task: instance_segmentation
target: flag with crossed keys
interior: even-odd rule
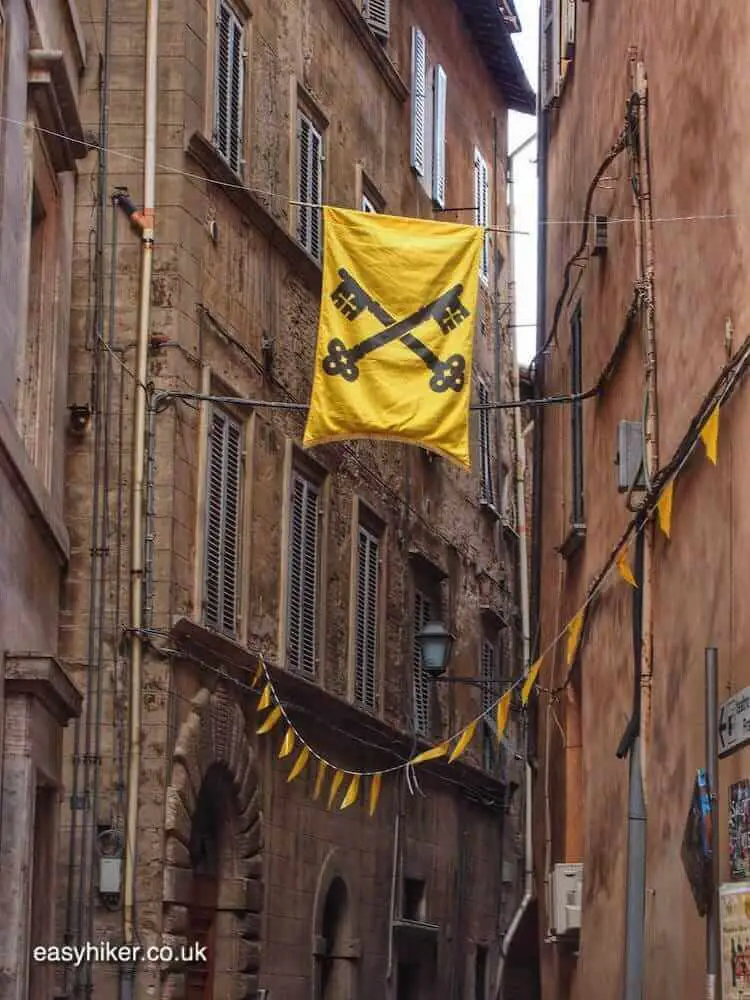
[[[473,335],[475,330],[483,231],[477,227],[324,207],[324,249],[322,295],[311,400],[303,444],[306,448],[329,442],[359,438],[379,438],[412,443],[434,451],[468,469],[470,465],[469,428]]]

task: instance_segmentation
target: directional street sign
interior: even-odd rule
[[[726,756],[750,740],[750,687],[744,689],[729,699],[721,705],[719,714],[718,737],[718,754],[720,758]]]

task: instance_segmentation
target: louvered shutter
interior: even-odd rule
[[[288,574],[289,592],[287,614],[287,664],[289,668],[313,676],[316,671],[319,540],[319,491],[314,485],[296,472],[293,477],[289,550],[289,569]]]
[[[411,162],[413,167],[420,176],[424,176],[425,170],[426,146],[426,42],[424,34],[417,28],[413,26],[412,31],[412,139]]]
[[[217,8],[216,35],[216,58],[214,87],[215,95],[214,118],[214,145],[232,170],[239,174],[244,164],[243,155],[243,130],[242,126],[244,83],[244,33],[243,24],[225,0],[219,0]]]
[[[355,700],[368,709],[375,710],[376,704],[378,618],[379,586],[379,540],[364,528],[359,527],[356,620],[355,655]]]
[[[479,150],[475,150],[474,163],[475,222],[476,226],[485,227],[489,226],[490,210],[489,168]],[[489,233],[485,231],[481,260],[481,276],[486,281],[489,276]]]
[[[414,597],[414,649],[413,653],[414,663],[414,724],[415,732],[419,735],[428,736],[430,728],[430,680],[422,665],[421,649],[416,637],[432,619],[432,606],[430,600],[420,591],[416,589]]]
[[[298,241],[314,259],[320,260],[322,243],[322,216],[320,206],[322,199],[322,179],[323,159],[322,136],[306,115],[300,113],[298,121],[298,199],[300,203],[298,221]]]
[[[389,35],[390,21],[390,0],[363,0],[363,15],[371,30],[375,35],[383,40],[387,39]]]
[[[487,714],[498,695],[496,690],[497,678],[497,649],[495,645],[487,640],[483,640],[481,652],[481,682],[482,712]],[[493,770],[495,761],[494,737],[491,725],[484,725],[483,730],[483,751],[484,765],[487,770]]]
[[[478,413],[479,423],[480,475],[480,499],[485,503],[494,504],[494,488],[492,462],[491,425],[490,410],[481,408]],[[480,381],[477,385],[479,405],[486,406],[490,401],[489,392],[485,384]]]
[[[362,196],[362,203],[361,210],[366,213],[371,213],[378,214],[378,211],[371,200],[364,193]]]
[[[242,450],[242,431],[239,424],[220,411],[212,411],[208,450],[205,571],[204,580],[204,621],[207,626],[231,636],[236,635]]]
[[[446,121],[447,99],[447,76],[442,66],[437,66],[435,70],[433,127],[434,131],[433,152],[433,199],[440,208],[445,208],[446,180]]]

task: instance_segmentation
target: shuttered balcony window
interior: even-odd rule
[[[489,226],[490,212],[490,192],[489,167],[479,151],[475,149],[474,169],[475,225],[483,228]],[[481,260],[480,273],[483,281],[489,281],[489,262],[490,256],[489,233],[485,231]]]
[[[413,26],[412,34],[411,115],[412,119],[411,138],[411,165],[420,177],[425,176],[426,152],[426,132],[427,52],[425,35],[417,28]]]
[[[479,447],[480,501],[493,507],[495,502],[492,455],[491,429],[491,410],[481,408],[478,412],[479,433],[478,437]],[[480,380],[477,384],[478,400],[479,404],[485,406],[490,403],[489,392],[485,383]]]
[[[388,39],[390,28],[390,0],[362,0],[362,13],[370,28],[374,35],[384,41]]]
[[[414,596],[413,622],[414,636],[413,663],[414,687],[413,695],[414,701],[414,728],[416,734],[427,737],[430,733],[430,682],[429,678],[422,666],[421,648],[417,640],[418,633],[422,631],[427,623],[433,620],[433,607],[429,598],[421,591],[417,589]]]
[[[299,112],[297,131],[297,160],[299,213],[297,231],[298,241],[315,260],[320,261],[322,246],[322,213],[319,207],[322,201],[323,179],[323,142],[321,133],[304,113]]]
[[[234,172],[240,175],[244,167],[243,148],[243,107],[245,62],[244,39],[244,25],[226,0],[217,0],[214,96],[214,125],[213,142],[219,153]]]
[[[319,523],[321,511],[319,487],[295,471],[292,481],[291,515],[289,553],[289,592],[287,612],[287,666],[291,669],[310,676],[315,676],[317,663],[317,632],[320,531]]]
[[[355,661],[355,702],[374,712],[377,706],[378,620],[379,614],[380,568],[380,540],[364,527],[360,526],[358,536],[356,608]]]
[[[203,608],[205,626],[235,637],[237,630],[238,567],[240,520],[242,452],[242,426],[220,410],[212,410],[208,446],[207,473],[204,597]]]

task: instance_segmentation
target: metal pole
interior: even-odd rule
[[[636,734],[629,757],[628,878],[627,887],[625,979],[624,1000],[642,1000],[644,976],[645,886],[646,858],[646,814],[641,767],[640,738]]]
[[[711,804],[712,854],[712,881],[706,920],[706,1000],[714,1000],[718,996],[719,970],[719,929],[716,902],[719,875],[717,823],[718,809],[718,741],[717,726],[718,704],[718,653],[715,647],[705,649],[706,695],[705,701],[706,717],[706,764]]]

